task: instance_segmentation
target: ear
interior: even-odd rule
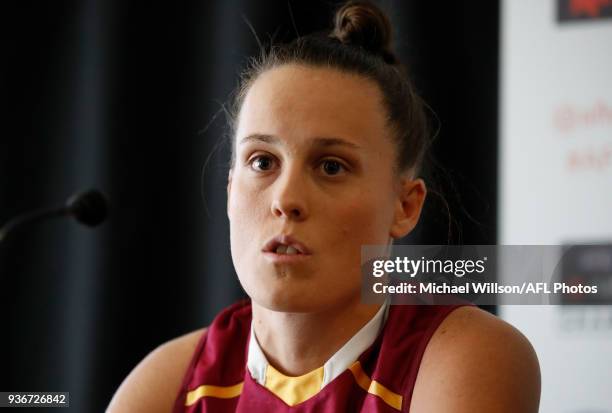
[[[418,222],[427,193],[425,182],[420,178],[417,179],[401,178],[399,186],[398,198],[396,199],[396,203],[393,223],[389,235],[393,238],[397,239],[405,236],[412,231]]]
[[[233,170],[231,169],[230,168],[228,175],[227,194],[227,199],[226,212],[228,216],[228,220],[229,218],[229,212],[230,198],[232,179],[232,174]]]

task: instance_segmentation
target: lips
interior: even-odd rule
[[[263,252],[291,255],[310,255],[311,253],[308,247],[301,242],[296,238],[287,234],[280,234],[271,239],[264,245]]]

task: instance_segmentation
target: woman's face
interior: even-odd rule
[[[296,312],[321,311],[359,298],[361,286],[360,254],[362,244],[388,244],[391,238],[405,235],[397,225],[398,209],[402,204],[393,170],[396,149],[389,135],[380,91],[375,83],[366,79],[327,68],[315,68],[298,65],[285,65],[265,72],[257,78],[245,97],[239,116],[235,144],[235,162],[228,181],[228,206],[232,258],[242,286],[255,303],[275,311]],[[279,243],[292,245],[299,251],[294,255],[275,250]],[[269,242],[275,237],[285,235],[292,237],[279,239]]]

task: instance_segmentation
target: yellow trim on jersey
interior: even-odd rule
[[[226,399],[236,397],[240,395],[242,391],[244,382],[241,382],[232,386],[201,385],[195,389],[187,392],[185,406],[193,405],[199,399],[207,396]]]
[[[363,370],[359,361],[357,361],[348,368],[353,374],[358,385],[369,393],[379,397],[387,404],[397,410],[401,411],[403,397],[400,395],[393,392],[378,382],[369,378]]]
[[[266,371],[265,387],[290,406],[294,406],[312,397],[320,391],[323,380],[324,368],[320,367],[310,372],[300,376],[294,377],[287,376],[275,369],[272,365],[268,364]]]

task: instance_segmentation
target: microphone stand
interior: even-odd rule
[[[47,209],[40,209],[22,214],[8,221],[0,230],[0,243],[16,228],[22,225],[37,222],[49,218],[61,217],[70,213],[66,207],[59,207],[61,208]]]
[[[100,224],[106,220],[108,213],[108,205],[105,196],[100,192],[96,190],[89,190],[85,192],[76,194],[69,198],[65,205],[60,207],[40,209],[24,213],[8,221],[0,230],[0,243],[7,238],[8,234],[24,224],[28,224],[46,219],[67,216],[71,215],[80,223],[87,226],[94,227]]]

